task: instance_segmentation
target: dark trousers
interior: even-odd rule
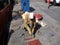
[[[2,2],[0,2],[0,10],[4,8],[4,3]]]

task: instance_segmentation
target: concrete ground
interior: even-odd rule
[[[39,39],[39,40],[42,44],[43,45],[60,45],[60,34],[59,36],[60,32],[60,25],[59,21],[58,21],[54,18],[51,17],[49,13],[49,16],[47,12],[44,12],[44,10],[48,10],[49,12],[49,9],[47,9],[47,4],[37,1],[35,2],[31,1],[30,4],[30,6],[34,8],[35,10],[32,12],[37,13],[44,15],[43,16],[43,20],[41,20],[47,24],[45,27],[39,27],[39,29],[37,29],[41,32],[38,33],[37,31],[35,35],[36,37],[35,38]],[[23,21],[19,14],[17,13],[19,12],[13,12],[13,16],[12,14],[13,19],[11,23],[10,30],[11,35],[10,38],[8,45],[28,45],[26,44],[27,40],[26,42],[25,38],[30,38],[32,36],[29,36],[28,32],[26,32],[23,28]],[[21,8],[20,5],[16,4],[14,7],[14,10],[12,11],[16,11],[20,9]],[[51,6],[54,8],[57,8],[55,7]],[[52,9],[51,7],[50,9]],[[12,32],[12,33],[11,34],[11,32]]]

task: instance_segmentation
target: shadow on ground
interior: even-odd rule
[[[29,12],[32,12],[36,10],[32,7],[30,7],[29,10]]]
[[[8,40],[7,44],[9,41],[11,36],[14,32],[14,30],[11,30],[9,33]]]
[[[19,11],[13,11],[14,13],[18,13],[17,14],[12,16],[13,20],[18,20],[16,19],[22,18],[19,13]]]

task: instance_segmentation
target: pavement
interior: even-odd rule
[[[34,8],[35,10],[32,12],[37,13],[44,15],[43,16],[43,20],[42,21],[47,24],[45,27],[40,27],[37,29],[41,32],[37,33],[39,32],[36,32],[35,37],[36,38],[40,41],[42,45],[60,45],[60,34],[59,36],[60,32],[60,25],[59,21],[58,21],[54,18],[50,16],[50,12],[48,16],[48,13],[43,10],[48,10],[49,12],[49,10],[47,7],[48,5],[44,3],[38,1],[36,2],[31,1],[30,4],[30,6]],[[27,45],[27,41],[24,39],[29,38],[31,38],[31,36],[29,36],[28,32],[26,32],[23,28],[23,21],[21,17],[18,12],[13,12],[12,16],[13,18],[12,22],[11,20],[10,32],[14,31],[13,32],[13,34],[12,32],[9,40],[8,45]],[[13,11],[21,10],[19,9],[21,8],[20,5],[16,4],[14,7],[14,10]],[[55,7],[53,8],[57,8],[59,7]],[[52,7],[50,9],[52,9],[53,5]]]

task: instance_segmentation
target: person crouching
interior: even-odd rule
[[[24,28],[28,31],[29,35],[33,35],[34,37],[34,30],[36,26],[36,20],[34,14],[35,13],[25,12],[26,13],[22,14],[22,17],[24,21]]]

